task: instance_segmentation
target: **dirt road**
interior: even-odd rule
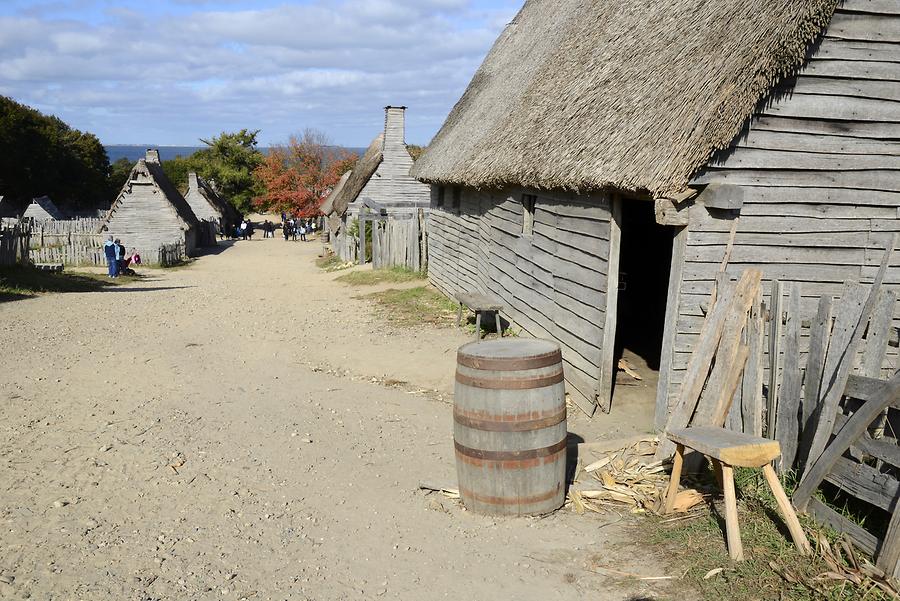
[[[414,394],[412,388],[448,390],[455,349],[467,337],[450,329],[395,330],[374,318],[367,304],[313,265],[318,243],[289,243],[276,239],[237,243],[180,270],[146,270],[143,281],[99,292],[49,295],[0,305],[0,598],[52,600],[178,600],[485,599],[556,600],[665,598],[665,581],[643,581],[617,576],[602,567],[651,576],[667,575],[651,550],[634,548],[625,519],[559,512],[543,519],[491,519],[465,512],[455,502],[416,490],[420,480],[454,481],[450,406],[435,394]],[[381,386],[362,377],[382,375],[411,383],[404,389]]]

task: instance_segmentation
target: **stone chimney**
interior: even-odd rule
[[[160,163],[160,157],[158,149],[146,149],[145,161],[149,162]]]
[[[405,106],[387,106],[385,109],[385,123],[384,144],[385,148],[398,145],[405,147]]]
[[[199,188],[198,176],[197,176],[196,172],[189,172],[188,177],[189,190],[198,190]]]

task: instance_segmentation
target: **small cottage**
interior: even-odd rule
[[[344,187],[352,174],[352,171],[348,171],[342,175],[338,182],[320,206],[320,212],[326,217],[326,231],[335,236],[341,225],[341,220],[335,209],[335,200],[341,196]]]
[[[188,190],[184,197],[197,219],[214,224],[216,232],[221,233],[230,231],[240,222],[240,216],[234,206],[219,195],[212,184],[200,177],[194,172],[189,172],[188,177]],[[215,245],[215,240],[208,241]]]
[[[412,174],[433,187],[429,222],[429,278],[444,292],[483,291],[499,297],[507,307],[504,317],[532,336],[557,340],[563,348],[569,394],[586,411],[609,410],[618,356],[623,346],[639,351],[659,372],[656,406],[657,425],[661,427],[676,396],[721,264],[734,276],[750,266],[763,270],[767,296],[773,279],[802,283],[804,315],[812,317],[816,296],[839,293],[845,280],[871,281],[892,232],[900,231],[900,70],[900,9],[896,3],[857,0],[670,2],[580,2],[576,0],[528,0],[495,44]],[[895,262],[885,281],[897,288],[900,274]]]
[[[36,221],[60,220],[65,218],[62,212],[57,207],[53,201],[47,196],[42,196],[33,199],[24,212],[22,217],[34,219]]]
[[[158,150],[147,150],[145,158],[138,160],[121,191],[104,219],[104,229],[122,241],[128,249],[137,248],[145,262],[152,263],[158,261],[160,247],[168,245],[178,245],[185,256],[192,256],[198,244],[198,233],[200,223],[189,205],[165,174],[160,163]]]

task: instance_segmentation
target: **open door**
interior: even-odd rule
[[[603,331],[602,366],[598,392],[598,404],[605,411],[609,412],[615,392],[619,363],[622,359],[629,372],[640,376],[640,386],[628,388],[627,402],[643,404],[648,413],[652,413],[656,404],[657,381],[671,357],[663,357],[666,351],[666,333],[674,330],[675,317],[671,315],[673,242],[677,229],[659,222],[653,200],[616,196],[613,200],[611,212],[608,285],[606,297],[605,327]],[[676,295],[680,277],[676,277],[674,283]]]

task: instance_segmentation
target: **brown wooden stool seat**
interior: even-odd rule
[[[664,513],[672,513],[677,494],[683,463],[685,448],[694,450],[712,459],[724,493],[725,504],[726,538],[730,557],[736,561],[744,560],[740,535],[733,475],[733,467],[762,468],[767,483],[772,491],[795,545],[802,554],[811,554],[810,546],[792,506],[780,483],[771,462],[781,455],[779,442],[717,427],[705,426],[680,429],[667,432],[668,438],[677,444],[670,482],[665,498]]]
[[[481,339],[481,327],[482,313],[487,312],[494,312],[496,329],[499,336],[502,337],[502,329],[499,311],[504,310],[506,306],[498,299],[490,295],[478,293],[466,292],[453,295],[459,304],[456,325],[460,328],[464,306],[476,314],[476,340]]]

